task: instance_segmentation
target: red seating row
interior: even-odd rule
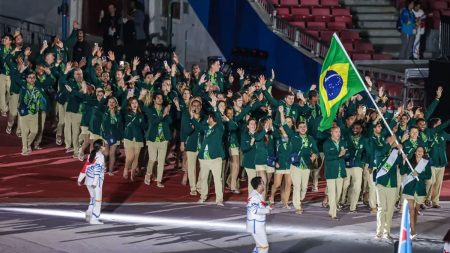
[[[312,9],[307,8],[299,7],[301,8],[291,7],[293,8],[287,7],[280,7],[278,8],[277,9],[277,14],[280,15],[323,15],[344,16],[351,16],[350,10],[347,8],[321,8],[323,7],[311,8]]]
[[[321,0],[319,4],[319,0],[271,0],[273,4],[274,4],[278,6],[321,6],[338,7],[339,5],[339,0]]]
[[[367,53],[350,53],[350,55],[349,55],[354,61],[359,60],[391,60],[393,57],[391,55],[385,54]]]

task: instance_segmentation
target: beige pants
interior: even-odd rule
[[[10,89],[11,81],[10,76],[4,75],[5,74],[0,74],[0,111],[6,113],[8,110],[8,104]]]
[[[439,199],[442,186],[445,168],[446,167],[436,167],[432,166],[431,169],[432,174],[431,179],[426,181],[427,195],[427,200],[431,201],[433,205],[439,205]]]
[[[35,138],[38,132],[38,113],[35,114],[29,114],[25,116],[21,116],[21,129],[22,137],[21,135],[22,141],[22,152],[31,151],[31,145]]]
[[[147,175],[152,175],[155,162],[157,162],[157,172],[156,181],[161,183],[162,181],[167,151],[168,141],[157,142],[153,142],[147,141],[147,145],[149,157],[149,159],[147,167]]]
[[[290,168],[290,173],[293,186],[293,199],[292,199],[294,207],[297,211],[301,209],[301,202],[305,198],[307,190],[310,173],[310,169],[300,169],[300,168],[293,165],[291,165]]]
[[[38,131],[34,145],[35,146],[39,146],[42,140],[43,134],[46,118],[46,112],[39,112],[38,115]]]
[[[202,200],[206,200],[208,196],[208,191],[209,189],[207,180],[210,172],[210,170],[213,176],[215,189],[216,199],[216,203],[223,203],[223,196],[222,173],[222,158],[217,158],[215,159],[207,160],[203,159],[199,159],[201,170],[202,175],[201,176],[201,187],[200,191]]]
[[[326,180],[327,184],[327,192],[329,208],[329,214],[332,218],[337,216],[337,208],[338,200],[339,200],[342,193],[343,182],[343,178],[339,178],[335,179],[328,179]]]
[[[58,121],[56,131],[56,135],[61,137],[63,136],[63,132],[65,125],[65,119],[67,103],[66,103],[62,105],[59,103],[57,103],[57,107]],[[66,142],[66,146],[67,148],[67,144]]]
[[[191,191],[195,191],[197,190],[196,183],[197,182],[196,178],[197,164],[197,160],[198,152],[196,152],[186,151],[188,172],[188,179]]]
[[[397,189],[395,188],[389,188],[381,185],[377,185],[376,190],[378,207],[377,216],[377,234],[390,234],[391,226],[392,222],[392,218],[397,197],[396,193]]]
[[[351,168],[346,168],[347,177],[344,179],[343,186],[343,192],[340,203],[345,206],[346,202],[350,204],[350,211],[352,211],[356,210],[356,208],[360,194],[361,190],[362,179],[362,175],[363,169],[360,167],[353,167]]]
[[[370,173],[369,168],[365,167],[367,168],[364,168],[364,181],[365,179],[367,183],[368,192],[369,196],[368,200],[370,208],[374,209],[375,208],[376,208],[377,199],[376,198],[376,186],[373,180],[373,171],[371,172]]]
[[[250,196],[250,193],[254,190],[252,186],[251,185],[251,181],[255,176],[256,178],[256,169],[246,168],[245,167],[245,171],[247,175],[248,185],[248,193]]]
[[[15,121],[18,114],[18,108],[19,98],[19,94],[11,94],[8,101],[9,107],[8,126],[9,127],[13,127]],[[20,120],[18,120],[18,124],[17,129],[20,129]]]
[[[320,177],[320,173],[322,169],[323,166],[324,154],[322,151],[319,155],[320,159],[316,159],[313,163],[313,170],[312,168],[311,173],[312,179],[313,189],[318,189],[318,184]]]
[[[80,128],[82,115],[83,114],[79,113],[66,112],[65,117],[64,137],[65,139],[66,149],[72,147],[74,150],[74,155],[78,155],[79,141]]]

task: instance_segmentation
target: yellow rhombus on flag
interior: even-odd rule
[[[341,42],[335,33],[332,38],[330,47],[324,60],[319,81],[320,106],[323,117],[320,123],[319,130],[323,131],[331,128],[333,122],[339,109],[340,105],[353,96],[365,89],[364,84],[357,70],[351,61]]]

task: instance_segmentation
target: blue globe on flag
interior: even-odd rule
[[[332,100],[338,96],[343,86],[343,80],[342,78],[336,71],[332,70],[328,70],[325,75],[324,81],[324,87],[327,93],[328,99],[328,100]]]

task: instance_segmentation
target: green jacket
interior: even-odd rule
[[[300,109],[299,105],[294,103],[292,106],[287,105],[284,100],[277,100],[269,93],[267,89],[263,91],[264,97],[268,100],[271,105],[276,109],[276,115],[274,123],[278,126],[281,126],[281,122],[280,117],[278,110],[278,106],[283,106],[284,110],[284,113],[286,117],[292,117],[296,123],[300,115]]]
[[[430,153],[429,151],[431,166],[438,167],[444,167],[446,166],[448,162],[446,152],[446,142],[450,140],[450,134],[447,133],[442,131],[443,132],[435,132],[434,134],[429,141],[430,149]]]
[[[255,161],[255,165],[267,165],[268,150],[267,147],[268,140],[266,136],[267,132],[263,129],[255,134],[255,142],[256,148]]]
[[[409,160],[410,159],[413,157],[416,150],[418,146],[426,147],[424,142],[419,138],[415,141],[414,141],[411,139],[407,139],[407,140],[403,142],[403,149]]]
[[[426,188],[426,180],[430,179],[431,177],[431,166],[429,161],[425,167],[424,171],[418,175],[419,181],[415,180],[413,180],[407,184],[403,187],[403,194],[405,194],[413,196],[417,194],[417,196],[425,196],[427,195]],[[400,171],[402,175],[408,175],[412,172],[411,171],[407,163],[406,163],[402,166]],[[414,168],[414,163],[413,166]]]
[[[277,139],[277,153],[276,151],[277,157],[277,161],[279,166],[280,167],[275,169],[278,170],[290,170],[291,160],[290,162],[290,157],[292,153],[293,148],[292,145],[293,145],[291,139],[285,139],[281,137]]]
[[[195,152],[199,151],[201,147],[201,139],[203,131],[201,129],[203,128],[196,128],[192,122],[192,120],[196,120],[194,119],[190,119],[190,115],[184,116],[187,120],[186,127],[183,122],[181,128],[186,136],[185,147],[185,151]],[[198,120],[199,124],[200,124],[206,127],[207,123],[205,119],[200,119]]]
[[[215,116],[217,123],[212,127],[200,123],[195,120],[191,120],[192,124],[201,131],[203,132],[202,138],[201,145],[198,156],[199,159],[209,159],[224,158],[225,156],[222,140],[224,132],[224,127],[221,116],[219,111],[215,111]]]
[[[348,146],[348,157],[346,160],[346,164],[347,168],[358,167],[363,168],[364,164],[367,159],[365,158],[370,154],[369,147],[369,140],[361,135],[359,138],[352,135],[348,135],[344,137]]]
[[[306,120],[309,134],[313,137],[317,139],[319,134],[318,130],[319,128],[320,122],[322,119],[322,115],[319,104],[312,105],[309,103],[304,104],[306,105],[300,106],[299,105],[300,120]]]
[[[99,101],[95,97],[88,101],[88,102],[91,106],[91,113],[92,115],[89,122],[89,131],[97,135],[101,135],[101,126],[102,120],[107,109],[107,100],[104,98]]]
[[[315,153],[319,157],[319,152],[316,141],[313,137],[308,135],[302,136],[300,134],[296,133],[284,123],[283,127],[287,134],[289,138],[289,140],[292,144],[292,151],[298,154],[300,158],[300,168],[311,168],[312,163],[311,159],[311,155]],[[297,166],[299,165],[294,165]]]
[[[383,159],[385,154],[387,153],[390,148],[390,146],[387,142],[386,138],[383,135],[377,136],[373,133],[370,135],[368,140],[369,144],[366,162],[368,163],[370,168],[378,167],[377,166],[381,163]]]
[[[377,185],[378,184],[383,185],[383,186],[391,188],[396,188],[398,183],[397,180],[397,172],[398,168],[401,164],[402,167],[402,160],[403,162],[402,156],[399,152],[399,154],[396,160],[392,166],[386,174],[377,178],[376,177],[377,173],[380,171],[387,160],[393,149],[389,149],[384,155],[383,153],[383,158],[379,165],[376,168],[373,174],[373,179]]]
[[[117,140],[122,140],[123,138],[123,134],[124,130],[123,121],[122,115],[117,111],[116,113],[112,113],[108,110],[106,110],[103,114],[103,116],[101,120],[101,136],[106,140],[112,136]]]
[[[9,76],[10,74],[8,65],[6,64],[6,60],[5,60],[7,55],[13,50],[13,47],[11,46],[8,48],[7,49],[4,45],[0,45],[0,74],[3,74]]]
[[[81,84],[78,84],[74,79],[66,80],[66,75],[63,75],[61,82],[63,86],[66,84],[70,86],[72,89],[71,93],[65,88],[64,87],[63,91],[67,97],[67,105],[66,112],[77,113],[81,113],[82,111],[81,105],[84,101],[82,97],[76,95],[76,92],[81,90]]]
[[[145,133],[145,137],[147,141],[155,142],[170,141],[172,138],[171,130],[170,129],[170,125],[172,121],[170,114],[163,117],[164,106],[158,111],[153,104],[148,107],[144,106],[143,107],[144,112],[148,119],[148,127]]]
[[[251,133],[247,131],[242,134],[241,139],[241,150],[243,153],[242,165],[244,168],[255,169],[255,164],[256,148],[256,140],[252,145],[251,143],[251,139],[255,137],[255,141],[257,137],[257,135],[261,135],[262,132],[258,133],[251,134]]]
[[[144,135],[145,123],[144,116],[142,113],[138,112],[137,113],[131,112],[126,112],[125,117],[125,122],[123,135],[124,139],[126,139],[132,141],[134,140],[138,142],[144,142]]]
[[[341,150],[346,148],[344,141],[340,140],[339,143],[335,143],[330,137],[323,145],[324,152],[325,178],[328,179],[346,178],[345,162],[345,158],[348,154],[347,151],[345,156],[339,157],[339,154]]]

